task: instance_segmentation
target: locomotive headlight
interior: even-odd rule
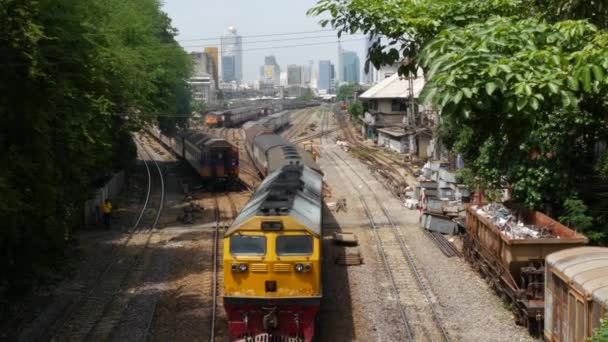
[[[295,264],[295,268],[296,272],[303,272],[304,270],[304,265],[300,263],[296,263],[298,264]]]
[[[310,272],[312,269],[312,265],[310,264],[305,264],[304,267],[304,272]]]
[[[246,263],[242,263],[238,264],[234,263],[236,264],[231,264],[231,271],[234,272],[246,272],[248,269],[248,264]]]

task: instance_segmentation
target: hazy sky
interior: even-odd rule
[[[335,65],[337,61],[337,37],[335,32],[317,32],[274,36],[252,37],[248,36],[325,30],[318,24],[318,18],[306,16],[306,11],[316,4],[316,0],[222,0],[218,1],[200,0],[164,0],[164,9],[172,19],[173,26],[179,30],[178,41],[189,51],[201,51],[206,46],[219,46],[219,37],[231,26],[235,26],[238,33],[243,37],[243,76],[246,83],[255,80],[266,55],[274,54],[283,72],[288,64],[304,64],[313,59],[316,68],[320,59],[330,59]],[[342,48],[357,52],[363,65],[365,41],[363,35],[342,37]],[[318,45],[296,46],[293,45],[316,44]],[[322,45],[317,43],[327,43]]]

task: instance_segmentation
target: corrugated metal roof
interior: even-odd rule
[[[254,144],[263,152],[267,159],[267,166],[269,173],[291,163],[287,158],[289,155],[293,154],[292,151],[299,154],[299,164],[307,166],[320,173],[321,171],[319,167],[309,154],[303,151],[298,147],[281,137],[275,134],[266,134],[257,136],[254,140]],[[287,147],[290,150],[286,150]]]
[[[387,134],[394,137],[402,137],[410,133],[411,132],[407,132],[403,129],[398,129],[400,130],[395,129],[383,128],[378,128],[377,131]]]
[[[401,79],[398,74],[395,74],[383,80],[359,96],[362,99],[377,99],[400,98],[409,98],[409,83],[407,77]],[[414,96],[417,99],[425,84],[424,77],[419,76],[413,80]]]
[[[314,235],[320,236],[321,232],[322,198],[322,176],[312,169],[305,166],[285,166],[267,176],[252,196],[226,233],[226,235],[230,235],[255,216],[290,216],[296,219]]]
[[[568,283],[572,283],[587,296],[591,296],[594,300],[608,306],[608,248],[596,247],[579,247],[564,250],[548,255],[546,259],[547,265],[565,275]]]
[[[189,131],[184,133],[183,134],[185,140],[201,148],[205,145],[218,145],[226,147],[230,147],[232,145],[224,139],[219,138],[197,131]]]

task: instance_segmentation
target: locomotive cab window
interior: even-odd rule
[[[276,254],[281,256],[290,255],[308,255],[312,254],[313,250],[313,241],[312,236],[308,235],[285,235],[276,237]]]
[[[236,255],[266,255],[266,237],[261,236],[234,235],[230,237],[230,253]]]

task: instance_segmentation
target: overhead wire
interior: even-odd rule
[[[268,34],[248,35],[242,36],[238,37],[245,38],[256,38],[263,37],[280,36],[293,35],[313,33],[326,32],[336,32],[333,30],[324,29],[322,30],[303,31],[297,32],[276,33]],[[222,37],[217,37],[213,38],[201,38],[189,39],[185,39],[175,40],[178,42],[184,42],[201,41],[218,40],[218,41],[222,39]]]
[[[324,45],[342,43],[346,43],[359,42],[367,38],[358,38],[356,39],[335,40],[324,42],[318,42],[302,44],[295,44],[278,46],[260,47],[253,48],[232,50],[234,52],[258,51],[263,50],[273,49],[290,48],[310,46]],[[48,62],[44,64],[50,65],[73,64],[75,61],[66,61],[64,62]],[[4,63],[3,66],[13,66],[30,65],[30,63]],[[166,53],[181,53],[181,51],[171,50],[167,50]],[[149,49],[157,49],[162,48],[157,46],[155,47],[146,47]],[[143,47],[133,47],[134,51],[135,50]]]

